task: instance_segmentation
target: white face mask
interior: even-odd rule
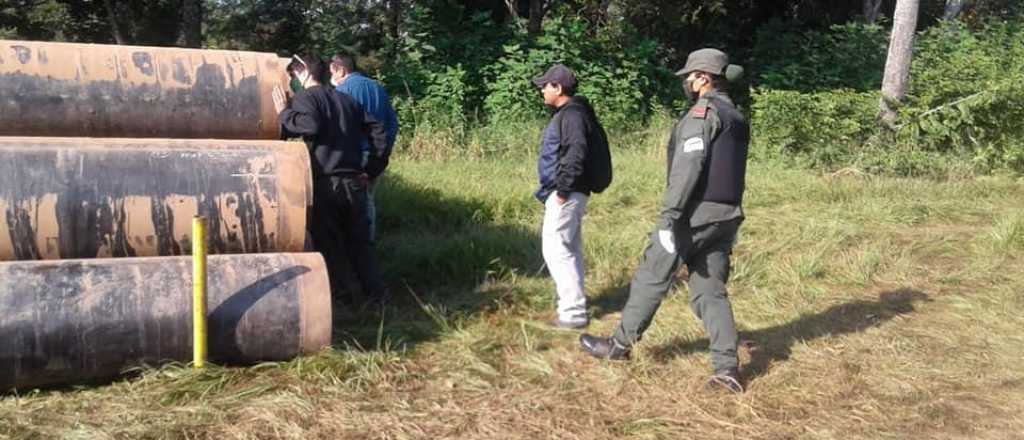
[[[302,72],[296,74],[296,78],[299,82],[302,88],[304,89],[310,76],[309,76],[308,72]]]
[[[684,82],[684,93],[686,97],[690,100],[695,102],[699,97],[699,92],[694,90],[694,84],[698,81],[702,81],[701,88],[706,81],[703,77],[696,77],[692,79],[687,78]]]

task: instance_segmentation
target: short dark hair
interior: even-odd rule
[[[716,89],[723,91],[728,90],[729,82],[725,75],[715,75],[710,75],[712,86]]]
[[[571,97],[575,96],[576,92],[576,87],[574,86],[569,86],[558,84],[561,86],[562,90],[562,95],[566,96]]]
[[[346,53],[337,53],[332,57],[331,64],[337,67],[339,67],[349,72],[354,72],[358,70],[357,64],[356,60],[354,56]]]
[[[724,91],[727,90],[729,82],[725,76],[701,71],[697,72],[702,73],[709,78],[710,81],[713,88]]]
[[[323,61],[319,56],[306,54],[307,55],[294,55],[286,68],[287,72],[291,75],[308,70],[310,76],[320,83],[325,83],[329,77],[328,72]]]

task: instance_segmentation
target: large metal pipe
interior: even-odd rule
[[[150,47],[0,40],[0,135],[40,136],[136,137],[254,139],[279,139],[280,131],[270,94],[275,84],[287,88],[288,79],[282,59],[271,53]]]
[[[211,254],[302,251],[305,238],[306,208],[312,197],[309,155],[303,143],[274,141],[55,138],[25,138],[0,138],[0,261],[54,259],[184,255],[190,253],[191,218],[198,214],[208,218],[210,239],[209,250]]]
[[[192,353],[191,260],[187,257],[157,257],[147,258],[76,260],[0,263],[0,382],[0,391],[79,382],[115,377],[129,367],[174,361],[189,362]],[[296,356],[314,353],[331,344],[331,308],[328,278],[322,257],[316,253],[258,254],[210,256],[208,262],[209,355],[214,362],[236,364],[286,360]]]

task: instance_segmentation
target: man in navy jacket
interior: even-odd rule
[[[582,246],[582,222],[590,195],[604,190],[611,183],[612,167],[606,134],[589,103],[584,97],[575,95],[577,81],[573,72],[564,65],[556,64],[542,76],[534,79],[533,83],[541,89],[545,104],[554,109],[554,113],[543,135],[538,167],[540,188],[534,194],[545,206],[542,234],[542,249],[545,262],[556,285],[558,317],[550,324],[558,328],[579,329],[589,325],[584,284],[584,258]]]

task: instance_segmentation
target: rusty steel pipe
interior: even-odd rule
[[[191,251],[191,217],[202,214],[209,220],[210,254],[302,251],[305,239],[306,208],[312,200],[310,161],[306,146],[299,142],[257,141],[0,137],[0,261],[85,258],[185,255]]]
[[[128,368],[174,361],[187,362],[192,356],[191,313],[191,260],[187,257],[158,257],[146,258],[77,260],[0,263],[0,342],[0,391],[73,383],[115,377]],[[208,280],[209,355],[212,361],[229,364],[250,364],[262,361],[279,361],[317,352],[331,344],[331,308],[328,278],[322,257],[316,253],[226,255],[209,257]]]
[[[164,137],[171,138],[280,139],[280,128],[270,95],[275,84],[287,89],[288,79],[282,59],[271,53],[174,48],[0,40],[0,136]]]

